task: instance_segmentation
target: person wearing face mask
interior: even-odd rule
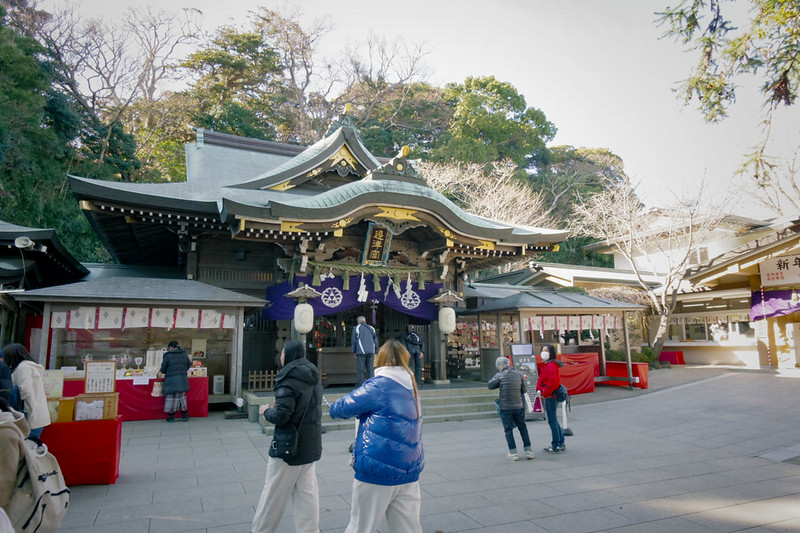
[[[565,451],[564,434],[557,417],[557,410],[558,402],[555,396],[555,392],[561,385],[559,369],[560,367],[559,363],[556,359],[556,351],[553,345],[546,345],[542,348],[541,355],[543,362],[536,388],[539,393],[544,400],[546,414],[548,423],[550,427],[552,439],[550,447],[543,449],[548,453],[559,453]]]

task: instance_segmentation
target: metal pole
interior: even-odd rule
[[[626,351],[626,358],[629,388],[633,388],[632,363],[631,358],[631,354],[629,334],[629,330],[627,320],[627,316],[624,310],[622,316],[623,324],[623,328],[625,341]]]

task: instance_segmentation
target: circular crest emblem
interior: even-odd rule
[[[329,287],[322,292],[321,300],[323,304],[330,308],[334,308],[339,306],[342,302],[343,296],[341,291],[337,288],[333,287]]]

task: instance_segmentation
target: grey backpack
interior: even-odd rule
[[[69,504],[70,491],[67,487],[57,460],[47,449],[46,445],[37,441],[25,438],[19,428],[13,426],[18,430],[23,446],[25,460],[20,467],[9,502],[5,510],[16,532],[52,533],[58,530]]]

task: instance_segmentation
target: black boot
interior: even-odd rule
[[[188,421],[189,419],[188,410],[184,410],[183,412],[182,410],[182,421]]]
[[[173,412],[169,413],[168,414],[168,418],[167,416],[166,422],[170,423],[174,423],[175,419],[175,413]]]

